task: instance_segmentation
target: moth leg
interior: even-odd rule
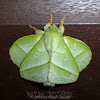
[[[62,35],[64,32],[64,28],[63,24],[65,17],[65,15],[61,20],[59,24],[59,28],[58,28]]]
[[[28,26],[35,31],[35,34],[44,34],[44,31],[40,30],[35,27],[31,25]]]
[[[44,26],[44,30],[46,30],[51,26],[52,22],[52,14],[50,14],[50,22],[48,23]]]

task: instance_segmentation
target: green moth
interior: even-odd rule
[[[66,84],[74,82],[78,79],[79,75],[79,71],[80,73],[89,63],[91,59],[92,53],[90,49],[85,43],[80,40],[67,36],[63,36],[64,30],[63,22],[65,18],[65,15],[62,19],[58,27],[55,25],[53,24],[52,26],[52,14],[50,14],[50,22],[44,26],[44,31],[38,29],[30,25],[29,26],[33,29],[34,29],[36,34],[25,36],[19,39],[14,42],[10,49],[10,56],[12,61],[18,66],[20,74],[21,77],[27,80],[34,81],[34,82],[43,83],[44,86],[53,86],[56,84]]]

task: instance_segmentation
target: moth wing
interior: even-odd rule
[[[39,35],[28,35],[30,36],[26,36],[22,37],[14,42],[9,51],[9,52],[11,59],[13,62],[14,63],[19,67],[21,63],[24,58],[35,44],[40,40],[41,36]]]
[[[52,51],[50,55],[51,55],[50,66],[48,78],[49,82],[57,84],[63,84],[75,82],[77,79],[79,74],[79,70],[76,62],[68,47],[67,46],[62,37],[58,39],[56,36],[52,41]]]
[[[42,35],[38,34],[34,35],[32,35],[23,37],[15,41],[15,42],[10,49],[10,55],[13,62],[17,65],[18,65],[20,72],[21,77],[25,79],[38,82],[42,82],[47,81],[47,74],[46,74],[48,71],[48,65],[49,67],[48,63],[49,59],[48,52],[47,52],[45,47],[44,45],[44,41],[42,37]]]
[[[67,36],[64,36],[64,40],[69,49],[74,57],[76,61],[79,68],[79,71],[82,71],[85,67],[86,69],[86,67],[89,63],[91,59],[92,53],[90,49],[85,43],[80,40]]]

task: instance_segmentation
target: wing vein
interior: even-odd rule
[[[40,38],[39,41],[36,42],[36,43],[26,55],[23,59],[20,65],[21,67],[21,65],[24,61],[27,56],[37,44],[42,38]]]
[[[86,51],[85,49],[84,51],[83,51],[79,54],[76,56],[74,57],[76,58]]]
[[[72,54],[72,53],[69,48],[65,42],[65,40],[63,40],[70,53],[74,60],[77,66],[78,71],[79,70],[78,65],[73,55]]]
[[[70,73],[71,74],[75,75],[76,77],[77,75],[63,68],[59,66],[58,66],[52,62],[51,61],[52,64],[62,69],[63,70],[64,70]]]
[[[23,52],[27,55],[27,54],[23,49],[18,46],[18,45],[17,43],[17,47]]]
[[[49,62],[45,63],[41,65],[35,66],[24,70],[20,70],[23,71],[29,70],[36,67],[40,67],[47,64]]]

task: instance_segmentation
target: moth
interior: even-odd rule
[[[54,84],[66,84],[76,82],[79,76],[79,72],[80,72],[85,68],[86,68],[89,63],[91,59],[92,53],[89,47],[85,43],[80,40],[73,38],[69,36],[63,36],[64,30],[63,21],[64,23],[65,16],[62,18],[59,24],[59,26],[57,26],[54,24],[52,24],[52,14],[50,14],[50,21],[44,27],[44,31],[42,30],[40,30],[35,27],[31,25],[28,26],[34,30],[35,30],[35,34],[22,37],[14,42],[9,51],[12,62],[18,66],[20,74],[21,77],[27,80],[34,81],[34,82],[43,83],[44,86],[50,86],[52,87],[56,85]]]

